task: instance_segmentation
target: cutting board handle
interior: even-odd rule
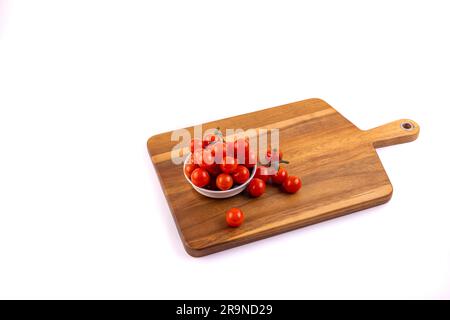
[[[416,140],[419,134],[420,130],[420,126],[415,122],[411,120],[407,119],[402,119],[365,131],[366,136],[373,144],[375,148],[380,148],[392,145],[404,143],[409,142]]]

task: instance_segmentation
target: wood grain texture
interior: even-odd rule
[[[367,131],[360,130],[321,99],[310,99],[204,124],[203,129],[220,127],[222,131],[228,128],[280,128],[280,144],[286,157],[291,162],[287,167],[290,174],[300,175],[304,185],[299,192],[293,195],[288,195],[279,191],[277,187],[267,187],[265,195],[255,199],[249,197],[244,193],[228,199],[211,199],[198,194],[184,178],[182,166],[173,164],[170,158],[170,152],[177,142],[171,142],[171,131],[151,137],[146,144],[186,251],[193,256],[202,256],[291,230],[385,203],[392,197],[392,186],[374,148],[412,141],[418,137],[419,125],[411,120],[402,119]],[[246,219],[244,224],[237,228],[228,228],[224,218],[227,208],[238,207],[244,211]],[[194,128],[187,128],[192,133]]]

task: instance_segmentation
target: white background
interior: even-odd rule
[[[450,298],[450,249],[449,170],[450,8],[447,1],[308,1],[63,1],[2,1],[0,18],[0,298],[428,298]],[[191,258],[184,251],[146,150],[147,138],[157,133],[313,97],[323,98],[363,130],[407,116],[421,124],[421,136],[417,141],[380,150],[379,154],[394,186],[394,196],[389,204],[203,258]]]

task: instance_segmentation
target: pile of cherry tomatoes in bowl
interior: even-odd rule
[[[184,173],[186,178],[196,191],[206,196],[214,198],[227,198],[238,194],[246,189],[249,196],[254,197],[260,197],[265,193],[267,184],[278,186],[282,192],[292,194],[301,189],[302,183],[299,177],[294,175],[289,175],[285,165],[290,162],[284,160],[282,150],[269,148],[265,154],[264,165],[258,164],[258,159],[256,155],[250,148],[249,140],[244,138],[229,141],[224,139],[219,135],[208,135],[203,140],[197,139],[191,139],[191,151],[184,163]],[[229,226],[236,227],[243,223],[244,213],[238,208],[232,208],[226,212],[226,220]]]
[[[184,165],[184,172],[186,177],[193,187],[200,193],[206,196],[214,198],[225,198],[233,196],[243,191],[256,173],[256,157],[253,152],[248,149],[248,141],[244,139],[240,139],[230,142],[226,142],[218,136],[213,136],[206,140],[191,139],[191,153],[186,159]]]

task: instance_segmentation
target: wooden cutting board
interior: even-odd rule
[[[280,192],[277,187],[267,186],[265,194],[258,198],[250,198],[245,192],[234,197],[226,199],[212,199],[201,195],[194,190],[184,178],[182,165],[173,164],[170,157],[172,148],[179,142],[171,140],[171,132],[164,133],[151,137],[148,141],[148,150],[186,251],[193,256],[202,256],[333,218],[381,204],[390,200],[393,188],[376,152],[375,148],[413,141],[419,135],[419,126],[414,121],[402,119],[367,131],[360,130],[324,101],[319,99],[311,99],[203,124],[203,130],[210,128],[241,128],[245,130],[252,128],[278,128],[280,132],[280,145],[286,158],[291,162],[286,167],[289,173],[300,176],[304,185],[298,193],[291,195]],[[225,212],[231,207],[239,207],[245,214],[245,221],[239,228],[229,228],[225,221]],[[192,134],[194,128],[187,128]]]

